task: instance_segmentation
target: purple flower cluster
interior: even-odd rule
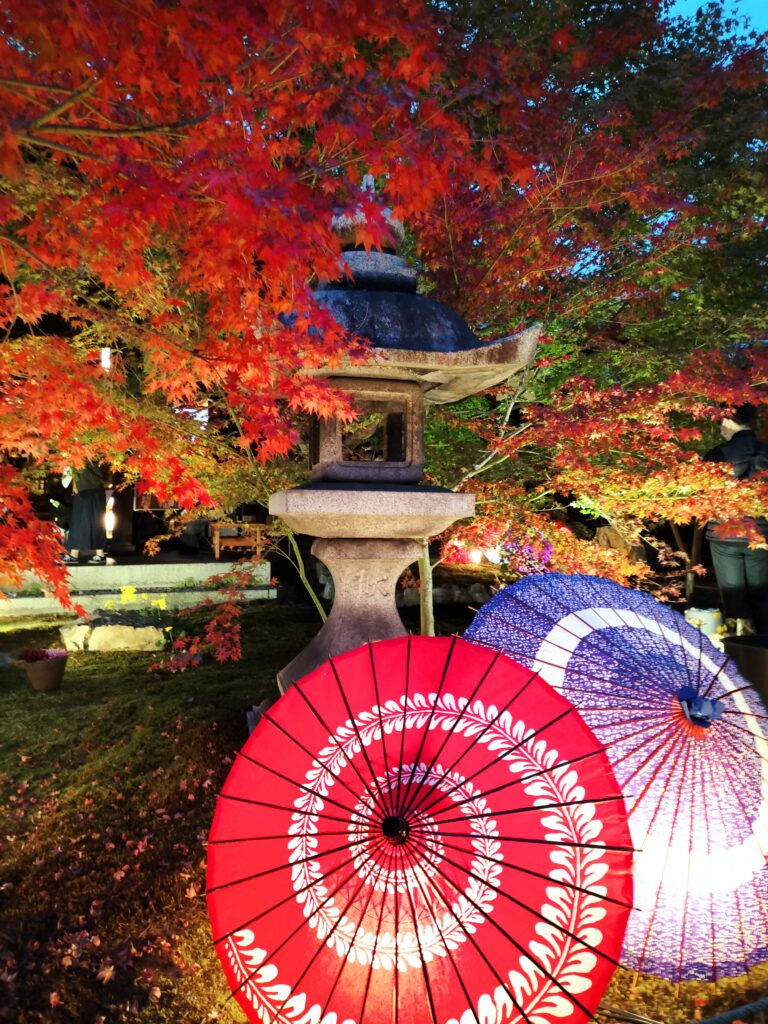
[[[521,536],[515,536],[510,529],[502,539],[500,546],[503,561],[509,569],[521,575],[543,574],[550,571],[550,564],[554,546],[540,530],[531,529]]]
[[[27,663],[61,658],[68,656],[68,651],[56,648],[48,648],[46,649],[30,649],[22,651],[19,655],[19,660]]]

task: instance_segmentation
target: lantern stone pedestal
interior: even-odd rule
[[[281,692],[329,658],[373,640],[388,639],[403,635],[406,631],[396,607],[396,584],[403,571],[420,556],[420,545],[417,541],[395,540],[319,539],[312,544],[311,552],[326,565],[333,578],[335,597],[329,617],[319,633],[277,676]]]
[[[313,417],[308,440],[311,483],[271,496],[268,510],[297,532],[317,538],[311,551],[326,564],[334,579],[335,601],[328,619],[318,636],[278,676],[281,691],[331,657],[373,640],[394,638],[406,633],[395,606],[396,582],[403,570],[420,556],[422,540],[440,534],[458,520],[474,515],[474,496],[419,484],[423,472],[425,405],[453,402],[504,381],[534,359],[541,326],[490,343],[476,336],[460,316],[445,305],[417,293],[417,269],[408,266],[398,251],[404,239],[404,227],[382,210],[391,232],[391,246],[380,252],[357,251],[357,230],[367,222],[363,206],[355,212],[334,218],[333,226],[342,242],[347,272],[336,281],[322,283],[313,296],[351,335],[369,340],[372,357],[364,363],[343,354],[334,364],[310,370],[350,396],[360,415],[354,422]]]
[[[440,533],[457,520],[474,514],[474,496],[435,488],[340,487],[332,485],[297,488],[275,494],[270,498],[270,512],[281,517],[295,531],[316,536],[311,552],[325,564],[333,576],[335,597],[331,613],[318,635],[277,676],[281,692],[329,658],[373,640],[390,639],[407,633],[396,607],[396,585],[401,573],[421,555],[420,538]]]

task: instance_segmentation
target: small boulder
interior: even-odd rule
[[[156,651],[164,648],[166,641],[166,631],[160,626],[155,624],[109,621],[96,619],[89,623],[78,623],[61,627],[60,633],[63,644],[68,651]]]
[[[85,623],[74,623],[76,624],[66,625],[59,628],[60,636],[66,650],[72,652],[87,650],[87,641],[91,631],[91,626]]]
[[[113,624],[96,625],[88,639],[88,651],[155,651],[161,649],[165,646],[165,634],[160,627],[153,625],[137,626]]]

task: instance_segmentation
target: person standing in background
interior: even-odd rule
[[[93,463],[87,463],[84,467],[73,474],[74,491],[69,529],[67,535],[66,546],[69,553],[64,559],[65,564],[78,564],[81,550],[94,551],[93,555],[87,564],[102,565],[106,564],[105,550],[106,544],[105,514],[106,508],[105,479],[99,467]]]
[[[724,618],[736,620],[738,632],[756,632],[768,635],[768,547],[750,547],[751,540],[744,535],[716,536],[716,522],[709,522],[707,532],[715,574],[720,592]],[[705,461],[730,463],[735,477],[740,480],[747,480],[757,472],[768,470],[768,444],[760,440],[755,432],[756,408],[746,402],[724,417],[721,423],[721,431],[724,441],[703,455]],[[768,522],[762,518],[753,522],[768,545]]]

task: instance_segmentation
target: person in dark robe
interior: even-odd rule
[[[735,620],[738,632],[768,634],[768,547],[753,547],[749,537],[737,534],[724,536],[718,535],[717,522],[710,522],[706,529],[725,619]],[[768,444],[760,440],[755,432],[756,410],[751,404],[743,404],[724,417],[721,423],[722,442],[703,455],[705,461],[730,463],[737,479],[745,480],[768,467]],[[753,522],[768,544],[768,521],[759,518]]]
[[[80,551],[92,551],[93,555],[89,560],[89,564],[106,565],[106,535],[105,518],[106,508],[105,479],[99,467],[92,463],[87,463],[83,468],[73,474],[73,482],[74,492],[72,502],[70,523],[66,543],[69,554],[64,559],[65,563],[74,564],[79,562]]]

